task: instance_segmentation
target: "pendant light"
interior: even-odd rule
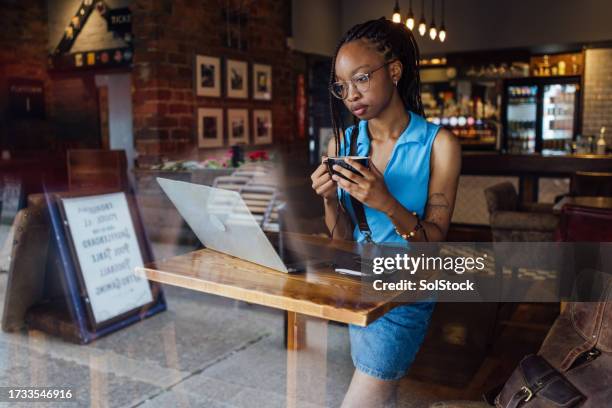
[[[442,0],[442,20],[440,30],[438,34],[438,39],[439,37],[440,42],[444,42],[446,38],[446,31],[444,21],[444,0]]]
[[[429,29],[429,35],[431,39],[431,40],[435,40],[437,36],[437,30],[435,22],[435,0],[432,0],[432,16],[431,25]]]
[[[399,8],[398,0],[395,1],[395,6],[393,11],[392,20],[395,23],[400,23],[401,21],[400,6]]]
[[[422,0],[422,12],[421,17],[418,28],[419,34],[422,36],[424,36],[426,32],[426,23],[424,13],[425,4],[425,0]]]
[[[412,0],[410,0],[409,10],[406,22],[406,25],[408,29],[413,30],[415,25],[415,20],[412,8]]]

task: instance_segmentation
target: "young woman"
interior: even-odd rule
[[[335,136],[328,145],[328,156],[347,156],[353,154],[370,157],[369,169],[349,160],[364,176],[359,176],[341,168],[335,168],[355,183],[336,177],[330,177],[323,162],[311,175],[313,189],[324,199],[325,220],[333,238],[350,239],[362,242],[367,238],[360,230],[348,194],[362,203],[371,233],[371,240],[377,243],[404,243],[411,241],[445,241],[454,205],[461,164],[461,147],[452,133],[425,120],[420,96],[419,51],[412,33],[401,24],[395,24],[383,17],[354,26],[342,38],[336,49],[330,79],[330,103]],[[434,305],[433,301],[422,301],[396,307],[366,327],[349,326],[352,359],[356,369],[343,403],[345,407],[374,407],[394,405],[398,380],[403,377],[413,360],[426,332]],[[355,124],[344,131],[341,115],[342,104],[352,112]],[[356,145],[351,151],[352,140]]]

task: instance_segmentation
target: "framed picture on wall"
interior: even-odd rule
[[[233,98],[248,98],[248,79],[247,62],[228,59],[226,66],[226,78],[227,96]]]
[[[272,69],[270,65],[257,64],[253,64],[253,95],[254,99],[265,100],[271,100],[272,94]]]
[[[247,109],[228,109],[227,113],[228,139],[230,145],[241,143],[248,144],[249,142],[249,134],[248,111]]]
[[[196,95],[198,96],[221,97],[220,59],[216,57],[200,55],[196,55],[195,68]]]
[[[198,108],[197,112],[198,124],[198,148],[219,147],[223,147],[223,110],[215,108]]]
[[[271,110],[253,110],[254,141],[254,144],[268,144],[272,143],[272,114]]]

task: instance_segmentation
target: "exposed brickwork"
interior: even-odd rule
[[[136,146],[141,155],[154,155],[163,154],[169,157],[200,157],[211,154],[211,150],[198,150],[196,112],[198,107],[247,108],[251,122],[251,109],[271,109],[273,116],[273,137],[275,145],[291,140],[293,136],[294,120],[294,76],[291,51],[286,48],[284,27],[289,14],[290,2],[279,0],[266,0],[253,3],[249,11],[248,27],[243,28],[242,34],[248,41],[248,51],[240,51],[224,47],[223,40],[225,21],[217,0],[196,1],[192,0],[135,0],[132,5],[135,53],[133,106],[134,110],[134,127]],[[193,62],[197,53],[222,57],[222,91],[224,87],[223,61],[228,58],[249,62],[249,76],[252,63],[271,64],[273,73],[272,101],[261,101],[236,99],[195,97]],[[249,94],[253,80],[249,78]]]
[[[248,45],[248,50],[240,51],[224,46],[225,21],[217,0],[108,0],[110,7],[129,5],[132,10],[135,56],[133,72],[133,116],[135,145],[141,156],[200,157],[216,154],[228,150],[228,145],[217,151],[197,149],[197,107],[247,108],[250,122],[252,109],[272,109],[274,145],[284,144],[294,139],[295,64],[302,65],[301,56],[290,51],[286,46],[285,29],[289,16],[290,2],[282,0],[264,0],[253,3],[248,11],[248,25],[240,32]],[[18,134],[22,148],[65,150],[70,147],[99,147],[99,126],[96,89],[93,79],[95,72],[51,75],[47,71],[47,54],[54,48],[70,17],[77,10],[80,0],[57,0],[50,9],[46,0],[14,1],[3,9],[2,18],[6,36],[0,40],[0,86],[5,89],[5,78],[12,76],[44,80],[48,117],[43,121],[9,125],[6,117],[6,93],[2,93],[0,102],[3,114],[2,135]],[[270,64],[273,76],[273,101],[257,101],[250,97],[246,100],[236,99],[195,97],[193,62],[197,53],[222,57],[222,72],[226,58],[230,58],[249,62],[249,95],[252,87],[251,68],[253,63]],[[111,46],[103,41],[111,34],[94,36],[95,16],[93,21],[87,23],[75,46],[83,50]]]
[[[586,51],[584,87],[583,135],[594,135],[598,137],[601,126],[606,126],[606,137],[608,149],[612,148],[612,49],[591,49]]]
[[[0,115],[0,147],[15,150],[35,150],[64,152],[69,148],[100,148],[100,134],[98,113],[97,90],[93,81],[93,73],[71,73],[50,75],[47,69],[47,58],[49,50],[54,48],[58,39],[50,40],[50,32],[58,32],[56,24],[61,32],[80,4],[81,0],[53,0],[53,6],[57,8],[48,9],[46,0],[6,1],[0,14],[3,35],[0,39]],[[7,83],[8,78],[21,78],[42,80],[45,88],[46,117],[42,120],[38,119],[18,120],[9,116],[7,110]],[[58,17],[47,11],[69,10],[67,15]],[[53,30],[48,29],[50,16],[54,25]]]

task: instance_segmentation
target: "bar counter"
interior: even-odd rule
[[[612,155],[577,154],[557,155],[529,154],[508,154],[496,152],[468,151],[464,150],[462,156],[462,169],[455,209],[453,215],[452,222],[456,224],[479,225],[489,225],[489,216],[483,190],[497,183],[508,181],[514,184],[521,202],[525,203],[536,202],[545,202],[552,203],[556,197],[569,192],[570,177],[576,171],[603,172],[612,172]]]
[[[612,171],[612,154],[603,155],[585,154],[552,155],[534,154],[507,154],[496,152],[487,152],[463,151],[462,174],[479,175],[530,175],[552,177],[568,177],[576,171]]]

